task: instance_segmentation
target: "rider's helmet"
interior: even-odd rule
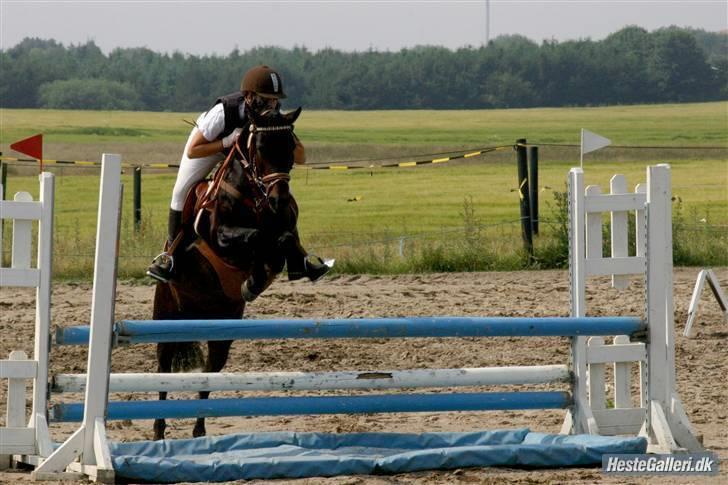
[[[278,72],[265,65],[261,65],[252,68],[247,71],[241,81],[241,89],[242,93],[251,92],[265,98],[271,98],[276,99],[287,98],[283,90],[281,77]]]

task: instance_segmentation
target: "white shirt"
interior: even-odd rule
[[[221,102],[212,107],[209,111],[202,113],[197,120],[197,128],[208,142],[216,140],[225,128],[225,119],[223,105]],[[245,110],[245,103],[241,103],[239,107],[239,114],[242,120]]]

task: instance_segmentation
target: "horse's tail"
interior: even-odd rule
[[[205,361],[201,345],[197,342],[177,342],[177,343],[168,344],[172,346],[172,372],[188,372],[195,369],[200,370],[204,368]]]
[[[205,361],[201,345],[197,342],[170,342],[168,343],[158,343],[157,348],[157,358],[161,369],[171,369],[171,372],[186,372],[195,369],[203,369]],[[153,315],[154,320],[179,318],[179,311],[176,298],[168,284],[158,283],[155,289]]]

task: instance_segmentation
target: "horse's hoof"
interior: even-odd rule
[[[259,293],[255,293],[250,290],[248,281],[245,281],[241,287],[241,294],[244,301],[249,303],[254,301],[259,295]]]
[[[160,422],[160,420],[155,420],[154,427],[153,425],[154,433],[154,440],[157,441],[162,440],[164,439],[166,426],[164,422]]]

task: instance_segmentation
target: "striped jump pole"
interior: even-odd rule
[[[132,344],[224,340],[323,338],[400,338],[423,337],[511,337],[562,336],[566,337],[583,336],[632,335],[645,331],[647,325],[638,317],[421,317],[401,318],[325,319],[217,320],[159,320],[121,321],[116,324],[114,331],[118,344]],[[85,345],[89,341],[89,326],[79,326],[58,329],[55,342],[60,345]]]
[[[341,414],[435,412],[509,410],[548,409],[564,409],[572,403],[569,393],[557,391],[537,392],[525,392],[430,394],[406,394],[318,397],[275,397],[199,400],[131,401],[108,402],[107,420],[228,417],[237,416],[263,416]],[[83,403],[55,404],[50,411],[50,422],[77,422],[82,420],[84,409]]]

